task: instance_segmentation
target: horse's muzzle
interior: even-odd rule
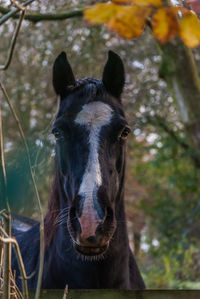
[[[80,246],[76,244],[75,247],[76,250],[83,255],[87,256],[91,256],[100,255],[104,253],[105,253],[108,248],[108,242],[106,245],[99,247],[94,247]]]
[[[69,214],[73,217],[71,217],[70,226],[70,230],[71,236],[74,240],[75,245],[75,249],[80,253],[84,255],[90,256],[99,255],[105,253],[109,246],[109,242],[113,234],[115,229],[115,225],[113,213],[111,208],[107,208],[104,219],[100,219],[92,217],[82,218],[74,217],[75,210],[72,211],[74,212]],[[76,222],[72,220],[76,218]]]

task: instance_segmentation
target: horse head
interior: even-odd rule
[[[75,80],[73,72],[65,54],[63,51],[56,59],[53,68],[53,84],[55,91],[60,97],[60,106],[52,130],[56,140],[56,167],[58,179],[62,190],[63,196],[60,202],[60,207],[61,211],[68,210],[68,215],[66,223],[76,250],[84,256],[95,256],[103,254],[108,248],[113,235],[117,226],[116,215],[123,188],[125,161],[125,142],[130,130],[124,114],[120,97],[123,90],[125,79],[123,63],[118,55],[111,51],[109,51],[108,59],[103,72],[102,80],[92,79],[88,78],[79,80]]]

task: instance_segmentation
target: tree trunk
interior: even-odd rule
[[[160,77],[164,79],[167,83],[169,91],[176,102],[184,125],[186,134],[189,139],[190,143],[196,152],[198,159],[200,159],[199,155],[200,151],[200,81],[197,69],[192,51],[184,45],[181,41],[177,39],[172,42],[166,44],[161,47],[162,57],[162,62],[160,70]]]

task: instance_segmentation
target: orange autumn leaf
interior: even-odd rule
[[[131,38],[139,37],[142,33],[144,29],[146,23],[146,19],[149,15],[150,14],[152,9],[148,7],[140,7],[133,5],[135,6],[125,6],[120,9],[115,17],[108,23],[108,27],[113,30],[117,32],[120,36],[130,39]]]
[[[152,23],[153,33],[154,37],[159,40],[159,42],[163,44],[171,40],[178,34],[179,30],[179,26],[176,14],[177,9],[174,7],[164,7],[166,8],[161,8],[157,10],[152,19]]]
[[[110,0],[114,3],[119,4],[133,4],[144,7],[144,6],[147,7],[161,7],[163,4],[161,0]]]
[[[112,0],[110,1],[116,4],[132,4],[133,0]]]
[[[112,3],[99,3],[87,9],[86,9],[84,13],[85,19],[91,23],[94,24],[103,24],[103,23],[107,24],[111,19],[111,18],[115,17],[118,10],[119,8],[120,10],[120,6]]]
[[[200,44],[200,22],[195,14],[185,8],[180,6],[170,7],[165,7],[160,0],[112,0],[112,3],[99,3],[85,10],[85,19],[93,24],[106,24],[108,28],[117,32],[121,36],[128,39],[140,37],[145,27],[147,18],[149,17],[153,9],[157,9],[151,20],[153,34],[156,39],[162,44],[172,40],[178,34],[185,44],[190,47],[194,47]]]
[[[130,38],[139,37],[142,33],[145,26],[146,19],[153,9],[149,7],[141,7],[134,5],[128,5],[124,6],[111,3],[107,4],[97,4],[90,8],[86,9],[85,13],[85,17],[90,23],[97,24],[103,24],[101,23],[107,24],[109,28],[117,32],[121,36],[126,38]]]
[[[180,34],[179,34],[184,43],[189,47],[195,47],[199,45],[200,43],[200,22],[196,15],[193,13],[189,11],[182,17],[182,18],[179,22],[180,30]]]
[[[163,6],[163,2],[160,0],[132,0],[132,3],[139,6],[148,7],[148,6],[151,7],[159,7]]]

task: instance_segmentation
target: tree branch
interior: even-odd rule
[[[21,12],[20,18],[15,31],[12,38],[8,56],[7,61],[5,64],[6,65],[0,65],[0,70],[6,70],[9,66],[11,62],[14,50],[16,43],[20,30],[25,14],[25,10]]]
[[[0,195],[3,202],[3,206],[5,207],[5,211],[6,217],[2,213],[4,226],[6,232],[10,237],[11,235],[11,218],[10,209],[8,201],[7,190],[7,185],[6,170],[5,166],[4,149],[3,133],[2,124],[2,104],[0,101],[0,177],[2,184],[1,183],[2,190],[0,190]],[[11,263],[11,245],[9,244],[4,244],[3,248],[4,248],[3,272],[4,277],[3,292],[3,299],[10,298],[10,285]]]
[[[38,13],[28,14],[25,15],[25,19],[31,22],[36,23],[40,21],[60,21],[71,18],[77,17],[81,17],[83,16],[83,12],[85,8],[81,8],[68,12],[64,13],[52,14],[42,14]],[[4,14],[2,15],[10,14],[12,11],[2,6],[0,6],[0,13]],[[20,16],[21,15],[17,14],[18,11],[16,7],[13,11],[13,13],[15,9],[15,13],[10,16],[11,17],[14,19],[18,19]],[[1,26],[1,21],[0,24]]]
[[[166,44],[161,47],[162,62],[160,68],[160,77],[164,79],[168,86],[169,92],[176,102],[188,137],[192,145],[200,155],[200,134],[199,136],[200,126],[199,114],[200,108],[200,80],[197,67],[195,63],[194,57],[192,51],[188,48],[178,39]]]
[[[5,22],[10,18],[14,16],[15,14],[21,10],[21,8],[17,7],[11,10],[7,9],[6,10],[7,12],[4,11],[4,13],[0,11],[0,14],[1,12],[4,16],[0,18],[0,25],[1,25]],[[26,1],[20,6],[25,7],[27,6],[36,0],[28,0]],[[1,5],[0,7],[2,7],[4,9]]]
[[[164,130],[171,138],[185,150],[190,148],[188,144],[185,142],[170,128],[169,127],[165,121],[164,119],[157,115],[153,117],[154,119],[154,120],[150,117],[148,115],[147,119],[149,122],[158,126]]]
[[[194,164],[197,168],[200,168],[200,161],[198,153],[187,143],[180,138],[167,124],[164,119],[157,115],[152,117],[148,115],[145,116],[148,122],[149,123],[156,126],[160,127],[163,130],[179,145],[186,151],[188,152]]]

